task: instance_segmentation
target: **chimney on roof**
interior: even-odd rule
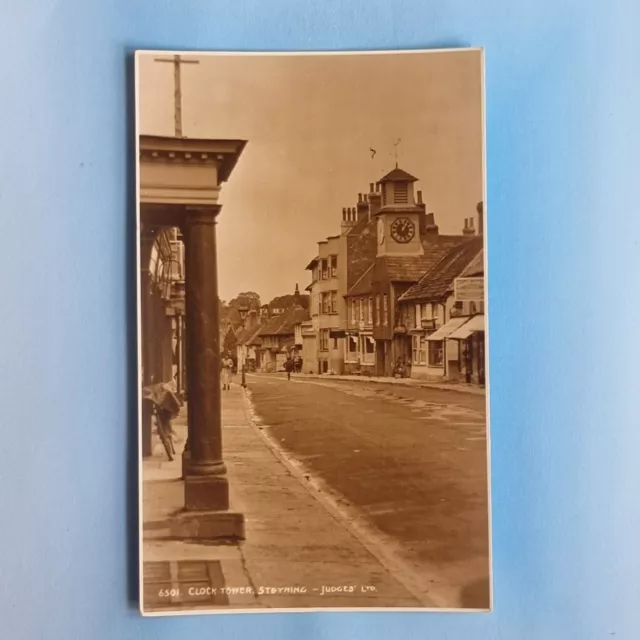
[[[370,191],[368,199],[368,214],[370,219],[378,213],[381,207],[381,195],[379,191],[379,184],[370,183]]]
[[[416,194],[417,198],[417,204],[419,205],[423,204],[422,195],[422,191],[420,190],[418,190]]]
[[[343,211],[341,227],[341,232],[342,234],[346,233],[354,226],[355,222],[355,216],[352,212],[352,208],[343,208]]]
[[[483,201],[480,201],[477,205],[476,209],[478,216],[478,235],[483,235],[484,231],[483,226],[484,228],[483,211]]]
[[[367,200],[366,194],[359,193],[358,201],[356,209],[356,216],[358,221],[369,216],[369,204]]]
[[[472,222],[472,218],[465,218],[464,221],[463,235],[472,235],[474,234],[474,230],[472,226],[471,227],[470,222]]]
[[[424,218],[425,222],[425,233],[428,234],[439,235],[439,228],[435,222],[435,213],[431,212],[427,214],[426,213]]]

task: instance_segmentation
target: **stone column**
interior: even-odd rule
[[[185,230],[186,272],[186,323],[189,336],[187,343],[188,354],[187,359],[189,387],[188,419],[189,425],[189,445],[190,460],[185,482],[185,506],[187,510],[226,510],[229,506],[228,486],[225,465],[222,458],[219,322],[217,282],[217,264],[215,238],[215,218],[219,211],[218,205],[204,208],[187,210]]]

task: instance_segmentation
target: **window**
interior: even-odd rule
[[[368,354],[372,354],[374,353],[375,341],[372,337],[368,336],[366,336],[364,340],[365,342],[365,353]]]
[[[423,319],[431,320],[433,316],[432,313],[432,307],[430,303],[422,303],[421,315]]]
[[[332,291],[331,293],[330,291],[330,313],[334,314],[337,313],[337,293],[336,291]]]
[[[327,329],[322,329],[320,332],[320,350],[323,351],[328,351],[329,349],[329,330]]]
[[[432,303],[432,314],[431,318],[437,322],[435,323],[439,323],[440,317],[440,305],[436,303]]]
[[[428,350],[428,362],[429,366],[443,366],[443,341],[429,341]]]
[[[367,321],[370,325],[373,321],[373,300],[370,296],[368,299],[368,303],[367,310],[368,311],[367,316]]]
[[[320,316],[322,313],[322,294],[318,294],[317,297],[318,305],[317,303],[318,313]]]
[[[337,256],[331,256],[330,260],[331,270],[331,277],[333,278],[337,277]]]
[[[354,327],[357,322],[356,311],[356,299],[352,298],[350,302],[351,306],[351,322]]]
[[[420,327],[421,325],[421,307],[418,303],[415,306],[415,327]]]
[[[421,335],[415,335],[412,337],[413,343],[412,356],[412,360],[414,364],[424,365],[426,362],[426,340],[425,336]]]
[[[358,338],[355,336],[349,336],[347,341],[348,345],[347,348],[348,350],[347,355],[348,359],[354,361],[357,359],[358,347]]]
[[[380,326],[380,296],[379,293],[376,297],[376,315],[375,322],[376,326]]]
[[[336,350],[338,349],[338,338],[333,338],[333,349]]]
[[[324,280],[328,279],[328,263],[326,259],[323,259],[321,263],[322,267],[321,279]]]
[[[384,293],[383,302],[383,322],[384,326],[388,326],[388,310],[389,312],[388,305],[388,295]]]
[[[321,313],[326,314],[330,313],[330,294],[329,292],[325,292],[321,294],[322,298],[322,303],[321,307],[322,307]]]
[[[364,300],[361,298],[358,299],[359,307],[359,318],[360,322],[364,322],[365,318],[364,313],[365,315],[365,309]]]

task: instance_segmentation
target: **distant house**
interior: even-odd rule
[[[260,365],[258,349],[261,343],[259,336],[262,326],[257,309],[251,309],[248,312],[244,326],[236,333],[237,343],[237,363],[240,370],[244,366],[246,370],[250,371],[258,369]]]
[[[450,249],[427,271],[420,280],[404,292],[398,299],[397,326],[402,328],[402,333],[407,336],[407,345],[410,349],[407,360],[410,365],[410,376],[416,378],[439,378],[456,379],[460,378],[461,362],[461,354],[458,341],[446,339],[467,320],[460,313],[460,305],[456,303],[454,292],[454,281],[475,258],[482,249],[482,237],[475,236],[467,241]]]
[[[301,352],[301,345],[296,345],[296,326],[309,319],[308,311],[300,306],[296,306],[275,315],[267,320],[258,333],[257,338],[261,342],[255,349],[260,370],[266,372],[273,372],[282,370],[285,361],[288,356],[294,356]]]

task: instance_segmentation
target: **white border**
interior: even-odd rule
[[[137,333],[138,459],[138,495],[139,609],[142,617],[164,617],[205,615],[307,613],[378,613],[382,612],[457,613],[491,613],[493,609],[494,584],[493,575],[493,522],[492,518],[490,408],[489,305],[487,197],[486,112],[486,76],[485,51],[483,47],[461,47],[457,48],[423,49],[320,51],[210,51],[141,49],[134,52],[136,183],[136,281]],[[485,342],[486,466],[488,513],[489,609],[457,608],[405,607],[342,607],[336,608],[326,607],[242,609],[238,608],[177,610],[146,612],[143,607],[144,598],[143,537],[143,466],[141,458],[142,452],[142,406],[140,392],[142,381],[141,373],[142,349],[140,262],[140,173],[139,150],[140,123],[139,100],[139,60],[142,56],[161,55],[248,57],[319,56],[438,54],[467,53],[471,51],[480,52],[481,82],[483,216],[482,222],[485,284],[484,291],[486,332]]]

